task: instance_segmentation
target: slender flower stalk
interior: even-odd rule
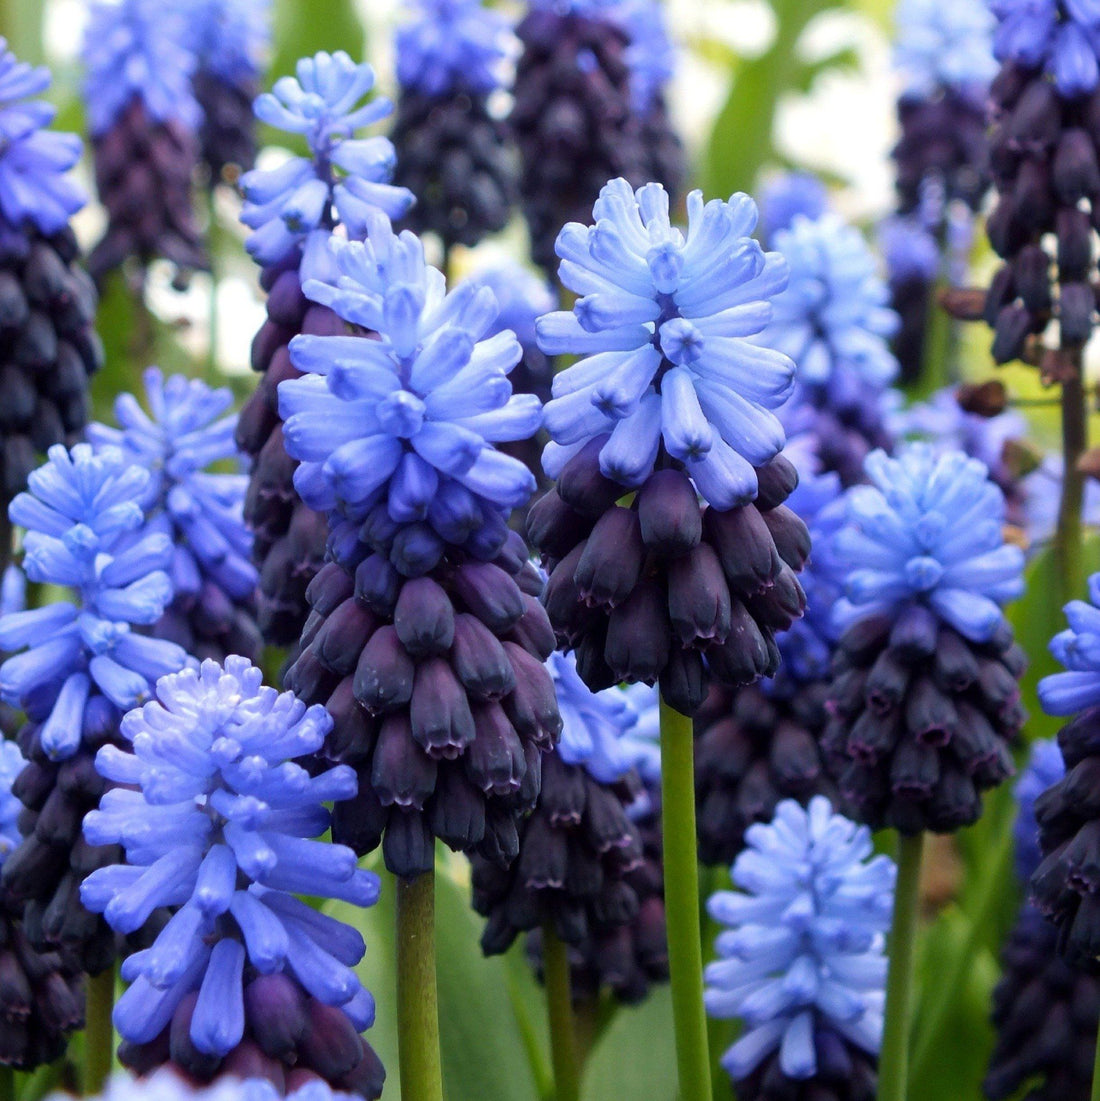
[[[442,1101],[443,1096],[439,1038],[439,1026],[435,942],[435,894],[434,869],[423,872],[411,881],[396,876],[397,1009],[400,1071],[403,1101]]]
[[[551,924],[546,924],[543,934],[544,965],[556,1101],[578,1101],[580,1094],[581,1064],[578,1048],[577,1029],[574,1017],[568,949]]]
[[[93,977],[89,977],[86,984],[86,999],[82,1088],[85,1096],[91,1096],[103,1090],[111,1071],[114,1049],[114,1031],[112,1020],[116,979],[116,970],[112,967]]]

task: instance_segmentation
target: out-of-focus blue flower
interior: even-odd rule
[[[815,175],[805,172],[785,172],[769,180],[762,190],[760,202],[760,227],[762,240],[769,243],[777,232],[790,227],[796,216],[803,216],[813,221],[823,215],[829,207],[829,195],[825,184]]]
[[[95,447],[114,446],[151,473],[143,503],[152,529],[166,532],[175,546],[171,572],[175,594],[196,594],[207,576],[235,601],[245,599],[256,586],[257,573],[250,560],[252,537],[243,520],[243,504],[248,480],[246,475],[209,472],[206,467],[238,455],[234,437],[237,418],[230,410],[234,399],[228,387],[214,390],[201,381],[175,375],[165,380],[158,368],[148,368],[143,375],[148,414],[133,394],[122,394],[115,401],[115,413],[120,430],[96,423],[89,426],[86,434]]]
[[[351,237],[364,237],[371,214],[380,210],[393,219],[406,213],[415,198],[407,189],[389,185],[396,156],[387,137],[353,138],[354,132],[388,117],[394,107],[389,99],[378,95],[364,105],[359,102],[374,88],[375,74],[369,63],[355,64],[345,52],[339,51],[301,59],[296,66],[297,78],[286,76],[276,82],[272,91],[256,98],[256,117],[269,125],[304,137],[310,149],[309,157],[293,157],[275,169],[248,171],[240,181],[245,202],[240,220],[253,230],[245,247],[261,266],[282,262],[300,246],[306,247],[308,261],[311,251],[323,250],[326,237],[340,223]]]
[[[352,1101],[357,1095],[335,1091],[321,1078],[312,1078],[294,1091],[278,1091],[267,1078],[241,1078],[226,1076],[216,1077],[210,1085],[197,1089],[173,1070],[167,1068],[138,1078],[122,1073],[114,1073],[99,1094],[90,1095],[87,1101]],[[72,1094],[57,1092],[48,1096],[47,1101],[71,1101]]]
[[[1026,884],[1041,862],[1042,854],[1039,842],[1039,830],[1035,815],[1035,801],[1041,794],[1060,780],[1065,775],[1065,765],[1061,750],[1054,739],[1041,739],[1032,743],[1027,765],[1020,774],[1015,786],[1017,813],[1014,829],[1016,871],[1021,882]]]
[[[1100,704],[1100,572],[1091,576],[1088,583],[1088,602],[1074,599],[1064,607],[1068,628],[1057,634],[1050,643],[1050,651],[1067,670],[1046,676],[1039,682],[1038,693],[1044,711],[1050,715],[1067,716]]]
[[[933,97],[945,89],[980,96],[995,74],[997,67],[993,54],[993,35],[995,20],[985,0],[900,0],[895,15],[896,27],[894,61],[903,82],[903,96],[922,99]]]
[[[879,227],[879,241],[891,281],[898,282],[917,280],[930,283],[936,279],[940,266],[940,249],[935,237],[924,226],[918,218],[911,216],[895,216],[885,220]]]
[[[816,402],[840,411],[866,400],[868,392],[882,392],[896,377],[899,368],[888,342],[899,326],[898,316],[888,305],[889,289],[877,270],[875,259],[859,231],[828,211],[816,220],[796,216],[788,229],[778,231],[772,244],[790,264],[789,286],[775,298],[771,324],[755,339],[764,346],[778,350],[795,361],[798,382]]]
[[[1022,482],[1027,539],[1029,548],[1033,551],[1046,545],[1053,538],[1057,525],[1064,466],[1062,455],[1048,454],[1043,457],[1038,468],[1026,475]],[[1085,482],[1082,515],[1085,524],[1093,527],[1100,526],[1100,483],[1089,477]],[[1019,438],[1026,438],[1025,432]]]
[[[626,697],[636,716],[636,720],[623,734],[621,743],[624,751],[646,785],[652,787],[660,784],[661,775],[659,687],[636,683],[619,689]]]
[[[36,68],[19,61],[0,36],[0,213],[9,226],[18,229],[28,222],[44,234],[51,235],[61,230],[86,201],[84,193],[66,174],[80,158],[83,142],[75,135],[44,130],[56,117],[56,107],[42,100],[26,98],[39,95],[49,87],[51,76],[45,67]]]
[[[340,275],[335,287],[315,280],[305,284],[306,294],[346,320],[376,333],[378,338],[297,336],[290,345],[293,364],[306,375],[280,384],[279,398],[287,451],[300,462],[294,484],[308,506],[331,514],[333,523],[354,542],[359,524],[376,505],[385,504],[391,523],[408,531],[408,539],[394,541],[394,566],[411,575],[431,568],[449,544],[483,549],[491,558],[505,536],[504,515],[523,504],[534,490],[534,478],[522,462],[494,449],[493,443],[528,439],[539,427],[542,412],[537,396],[513,394],[507,377],[522,353],[510,330],[485,338],[498,312],[490,289],[468,280],[448,295],[443,274],[425,263],[421,241],[409,231],[395,236],[387,219],[378,216],[365,243],[331,242]]]
[[[645,116],[650,112],[675,72],[676,52],[668,33],[662,0],[625,0],[618,20],[628,35],[629,43],[625,57],[631,73],[631,98],[633,109],[640,115]]]
[[[94,0],[85,34],[82,54],[86,69],[85,97],[91,134],[96,137],[107,131],[135,97],[140,99],[152,120],[163,123],[176,120],[189,130],[197,130],[203,115],[191,89],[191,77],[197,60],[187,47],[187,24],[180,12],[161,0]]]
[[[994,54],[999,61],[1011,61],[1027,68],[1042,69],[1051,75],[1060,93],[1070,98],[1090,93],[1100,81],[1100,5],[1094,0],[990,0],[989,7],[1000,22],[994,33]]]
[[[8,511],[12,522],[26,528],[23,566],[29,580],[75,589],[76,601],[62,600],[0,617],[0,651],[17,652],[0,664],[0,694],[5,702],[25,710],[32,721],[42,724],[39,737],[44,751],[53,759],[69,758],[79,747],[84,726],[97,731],[124,711],[149,698],[156,678],[182,668],[188,660],[184,650],[169,642],[137,634],[132,627],[154,624],[174,596],[168,569],[172,555],[172,542],[164,533],[146,530],[143,503],[151,475],[143,467],[130,463],[116,447],[94,452],[90,445],[80,443],[69,452],[60,444],[50,449],[48,462],[31,474],[27,491],[14,498]]]
[[[720,959],[706,966],[705,1004],[710,1016],[743,1018],[745,1027],[740,1038],[724,1055],[721,1062],[735,1081],[745,1077],[778,1048],[780,1069],[791,1079],[808,1079],[817,1073],[815,1033],[827,1028],[874,1055],[881,1044],[886,970],[884,935],[890,923],[896,868],[888,856],[874,856],[870,830],[834,813],[826,797],[816,795],[805,809],[789,798],[778,805],[772,824],[752,824],[745,833],[746,847],[732,866],[732,881],[741,891],[715,893],[707,905],[712,918],[733,928],[718,935],[716,945]]]
[[[185,994],[199,990],[189,1033],[199,1051],[224,1056],[241,1041],[244,1025],[242,972],[246,961],[262,974],[291,971],[306,991],[327,1005],[342,1006],[359,1029],[370,1026],[374,1004],[352,970],[365,949],[359,933],[293,897],[301,892],[371,906],[380,893],[378,876],[358,868],[355,854],[346,847],[315,840],[329,828],[330,814],[324,803],[354,797],[358,786],[354,770],[344,765],[313,774],[295,760],[317,753],[333,723],[327,711],[262,685],[262,672],[243,658],[230,655],[223,666],[211,661],[157,681],[157,699],[125,715],[121,729],[133,752],[107,745],[96,754],[96,769],[115,785],[85,818],[84,835],[91,845],[122,844],[128,862],[95,870],[81,884],[81,902],[123,933],[140,929],[158,906],[179,907],[151,947],[128,958],[122,974],[132,984],[117,1004],[114,1021],[123,1038],[145,1044],[161,1033]]]
[[[498,12],[487,8],[481,0],[416,0],[417,13],[413,21],[399,30],[396,37],[397,78],[402,87],[415,90],[427,96],[443,96],[457,90],[475,94],[488,93],[501,86],[501,64],[508,51],[510,36],[508,21]]]
[[[536,322],[539,317],[554,310],[558,300],[552,289],[541,276],[524,265],[511,262],[473,272],[469,279],[490,289],[497,300],[499,312],[490,330],[492,334],[507,329],[513,331],[523,349],[536,348]]]
[[[580,354],[584,358],[556,376],[544,420],[552,439],[542,458],[548,475],[556,478],[567,460],[594,438],[610,435],[599,454],[602,473],[627,487],[639,486],[653,470],[662,444],[670,456],[683,462],[703,498],[719,509],[729,509],[756,497],[756,467],[770,461],[784,446],[784,430],[773,412],[791,392],[794,368],[787,355],[746,339],[760,333],[772,316],[771,298],[787,285],[787,265],[779,254],[765,253],[751,236],[758,212],[746,194],[704,203],[701,192],[692,192],[687,199],[689,224],[686,233],[670,224],[668,195],[660,185],[649,183],[635,192],[624,179],[608,182],[593,209],[595,225],[566,224],[557,241],[561,280],[580,296],[572,311],[550,313],[538,321],[539,347],[548,354]]]
[[[21,842],[22,836],[18,826],[18,819],[24,805],[12,792],[12,785],[27,763],[15,741],[0,741],[0,867],[10,854]]]
[[[966,638],[975,641],[988,641],[1005,619],[1001,605],[1019,596],[1023,590],[1023,550],[1004,541],[1004,495],[988,477],[986,465],[958,451],[939,452],[926,443],[911,443],[892,458],[877,450],[867,457],[865,471],[872,484],[853,487],[846,492],[846,523],[832,540],[834,558],[843,580],[846,598],[837,603],[837,624],[846,625],[875,613],[898,611],[913,603],[924,604]]]
[[[188,22],[188,44],[200,68],[230,84],[237,84],[254,79],[259,73],[264,55],[270,44],[270,0],[182,0],[182,10]]]

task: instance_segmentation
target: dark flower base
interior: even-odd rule
[[[332,839],[364,854],[382,844],[386,865],[393,873],[410,879],[434,866],[434,839],[506,866],[518,853],[517,819],[533,807],[540,791],[542,756],[555,742],[561,727],[552,682],[543,663],[553,649],[553,632],[534,593],[542,587],[521,539],[514,534],[494,562],[479,562],[460,552],[450,554],[429,576],[403,579],[380,550],[367,548],[354,574],[335,562],[327,564],[308,588],[312,612],[303,632],[301,653],[286,675],[286,687],[309,703],[324,703],[336,722],[325,748],[326,759],[353,765],[359,773],[359,794],[334,808]]]
[[[926,331],[928,327],[930,304],[933,286],[930,282],[918,276],[911,276],[903,279],[892,279],[890,283],[891,306],[899,314],[900,326],[890,345],[900,367],[899,380],[901,384],[911,384],[919,379],[923,368]]]
[[[437,233],[447,250],[455,245],[474,246],[487,234],[498,232],[506,226],[516,199],[518,183],[518,159],[510,144],[507,123],[491,114],[485,96],[457,92],[441,97],[430,97],[405,89],[399,97],[392,138],[397,155],[394,185],[407,187],[418,199],[402,224],[417,233]]]
[[[732,692],[712,686],[706,703],[695,716],[695,774],[699,857],[703,863],[729,866],[744,848],[744,831],[754,822],[770,822],[779,802],[790,797],[805,805],[817,793],[836,801],[835,788],[824,767],[818,742],[827,722],[824,683],[803,685],[791,698],[770,695],[755,685]]]
[[[259,975],[249,969],[244,978],[245,1034],[240,1044],[223,1058],[199,1052],[188,1035],[198,992],[185,996],[168,1027],[154,1040],[140,1046],[124,1041],[119,1048],[119,1061],[141,1076],[167,1066],[198,1086],[219,1078],[263,1078],[271,1082],[279,1093],[290,1093],[312,1080],[321,1079],[332,1087],[373,1101],[381,1095],[386,1073],[377,1055],[341,1009],[327,1006],[307,994],[296,980],[285,974]]]
[[[286,452],[278,406],[278,383],[302,375],[291,365],[288,344],[296,334],[333,335],[347,333],[347,325],[328,308],[308,302],[302,292],[296,265],[281,270],[267,269],[261,280],[268,292],[267,319],[252,341],[251,366],[263,376],[241,411],[236,436],[238,447],[253,459],[243,517],[254,533],[253,559],[261,572],[257,598],[257,621],[265,642],[276,647],[296,644],[309,612],[304,592],[323,563],[328,526],[326,518],[305,506],[292,483],[297,464]]]
[[[178,596],[150,631],[154,636],[175,642],[200,662],[209,659],[222,663],[228,655],[242,655],[258,666],[262,657],[263,639],[255,618],[255,600],[235,602],[219,587],[207,580],[199,593]]]
[[[819,1072],[812,1078],[799,1080],[787,1077],[780,1069],[778,1051],[769,1056],[752,1075],[736,1083],[738,1101],[873,1101],[877,1086],[876,1060],[832,1031],[821,1030],[815,1037]]]
[[[726,512],[700,507],[693,484],[683,472],[669,468],[653,473],[627,508],[614,503],[628,491],[599,472],[598,453],[607,437],[599,437],[568,462],[555,489],[544,496],[529,512],[528,533],[550,575],[543,599],[561,649],[576,649],[578,674],[594,692],[623,681],[659,683],[664,700],[683,714],[693,714],[703,703],[711,680],[735,688],[776,673],[780,661],[774,632],[788,628],[804,611],[805,598],[796,576],[810,551],[806,526],[782,504],[797,482],[796,470],[781,456],[759,470],[760,492],[756,502]]]
[[[199,71],[193,79],[193,91],[203,111],[203,123],[199,133],[200,159],[207,166],[210,187],[223,183],[235,187],[240,175],[253,167],[256,159],[256,125],[253,103],[260,89],[257,80],[230,83],[207,71]]]
[[[907,836],[925,830],[950,833],[977,820],[981,811],[981,793],[999,784],[1014,772],[1009,748],[1025,721],[1017,682],[1027,663],[1006,622],[988,643],[970,643],[922,607],[912,607],[900,615],[875,616],[851,626],[839,640],[827,693],[830,718],[822,738],[823,757],[839,791],[842,811],[874,828],[894,827]]]
[[[1100,980],[1070,967],[1057,954],[1058,931],[1031,905],[1025,905],[1002,952],[1003,975],[994,992],[992,1018],[998,1036],[982,1091],[990,1101],[1001,1101],[1018,1096],[1022,1086],[1032,1085],[1024,1101],[1087,1101],[1090,1095],[1100,1003]]]
[[[150,118],[140,98],[136,96],[110,129],[92,140],[97,188],[101,202],[106,207],[108,223],[106,233],[88,256],[87,267],[97,283],[132,256],[146,267],[155,258],[164,258],[176,267],[178,283],[185,283],[190,272],[210,268],[203,241],[195,220],[192,192],[192,176],[200,154],[196,137],[177,122],[158,123]]]
[[[40,455],[57,443],[69,445],[79,441],[89,415],[89,379],[102,365],[103,351],[94,326],[98,298],[92,281],[79,265],[79,251],[74,235],[68,229],[48,239],[30,230],[6,226],[0,216],[0,492],[6,502],[25,488],[28,474],[38,465]]]

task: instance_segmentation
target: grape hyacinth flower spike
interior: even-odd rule
[[[24,487],[39,454],[56,444],[76,442],[87,421],[89,377],[102,365],[102,349],[94,328],[97,298],[93,284],[79,264],[79,247],[68,220],[84,205],[85,196],[67,174],[80,158],[82,144],[78,136],[46,130],[57,110],[36,96],[48,89],[51,74],[44,68],[34,68],[18,60],[0,37],[0,508]],[[11,548],[0,546],[0,559],[7,561]]]
[[[133,394],[121,394],[114,403],[118,429],[97,423],[90,426],[87,435],[95,447],[115,446],[152,473],[145,502],[150,528],[166,533],[174,545],[171,574],[175,596],[169,608],[151,633],[177,643],[193,657],[221,660],[233,653],[258,662],[263,644],[254,617],[254,593],[258,575],[250,559],[252,537],[242,518],[247,475],[209,471],[211,465],[238,457],[234,436],[237,419],[231,412],[232,395],[228,388],[213,389],[201,381],[175,375],[166,379],[155,366],[143,373],[147,412]]]
[[[157,0],[94,0],[85,34],[83,51],[86,73],[84,92],[93,147],[97,190],[107,213],[107,229],[88,257],[88,268],[98,283],[132,256],[144,270],[155,258],[164,258],[175,267],[177,285],[184,284],[191,270],[207,270],[208,260],[194,214],[191,179],[199,157],[198,135],[203,114],[190,85],[196,62],[186,43],[187,23],[180,12]]]
[[[392,138],[398,156],[394,180],[418,197],[404,224],[417,233],[432,232],[439,236],[446,256],[455,245],[471,246],[506,226],[517,197],[518,161],[505,121],[491,104],[501,88],[502,65],[515,40],[504,17],[478,0],[418,0],[412,20],[398,30],[396,43],[398,98]]]
[[[85,836],[92,845],[121,845],[126,859],[103,866],[83,882],[80,900],[122,933],[136,932],[160,906],[173,911],[148,948],[126,959],[121,976],[130,984],[115,1006],[114,1023],[124,1041],[119,1056],[141,1074],[164,1062],[199,1080],[250,1073],[270,1074],[279,1080],[305,1072],[370,1100],[380,1095],[385,1074],[377,1057],[361,1035],[374,1021],[374,1001],[352,970],[365,953],[360,933],[298,899],[301,893],[370,907],[379,898],[377,875],[360,868],[347,847],[316,840],[330,826],[328,804],[355,797],[356,777],[348,766],[307,770],[300,761],[318,753],[333,722],[324,709],[262,685],[262,673],[244,658],[231,655],[222,666],[212,660],[158,680],[155,699],[127,713],[121,727],[129,747],[106,746],[96,755],[96,769],[114,786],[84,821]]]
[[[190,37],[189,48],[198,61],[192,78],[192,90],[202,110],[203,120],[199,134],[201,160],[208,170],[208,184],[211,188],[220,183],[235,185],[241,173],[252,169],[256,156],[255,119],[252,106],[259,89],[264,57],[269,48],[270,32],[270,0],[183,0],[182,9],[188,18]]]
[[[85,875],[112,857],[111,850],[85,843],[78,827],[83,814],[97,804],[106,786],[92,765],[99,746],[117,741],[121,714],[150,696],[155,678],[182,668],[189,658],[179,645],[141,633],[159,620],[172,598],[172,543],[166,534],[146,527],[144,504],[151,476],[148,470],[132,463],[115,447],[95,452],[85,443],[68,450],[52,447],[48,462],[30,475],[28,491],[15,498],[8,512],[13,523],[25,528],[23,566],[29,581],[67,587],[72,596],[0,618],[0,649],[10,654],[0,667],[0,692],[7,703],[23,710],[28,718],[17,739],[29,762],[12,789],[27,809],[19,821],[23,839],[0,873],[6,901],[22,910],[26,934],[37,947],[71,947],[89,973],[107,969],[116,954],[114,933],[78,904],[78,888]]]
[[[339,226],[352,238],[364,235],[368,211],[381,210],[393,219],[406,214],[414,198],[407,190],[390,185],[396,155],[387,137],[357,137],[358,131],[389,116],[393,105],[380,95],[361,103],[374,87],[374,71],[340,51],[299,60],[296,78],[284,77],[255,103],[258,116],[269,125],[306,137],[310,156],[296,157],[276,168],[249,171],[241,180],[245,201],[241,219],[253,230],[246,247],[261,267],[261,284],[268,293],[267,317],[252,342],[251,365],[263,377],[241,411],[236,436],[239,448],[253,460],[243,516],[255,534],[254,560],[260,571],[256,616],[266,642],[280,647],[296,644],[308,613],[305,590],[324,560],[325,518],[302,503],[292,481],[296,464],[286,451],[277,395],[278,383],[301,374],[291,363],[288,346],[295,334],[336,335],[347,331],[346,323],[323,304],[310,302],[301,291],[304,280],[324,276],[330,267],[326,241]]]
[[[883,1030],[884,989],[887,969],[884,947],[897,871],[889,857],[874,855],[870,831],[834,812],[825,796],[815,796],[805,809],[792,799],[779,803],[772,823],[755,823],[746,832],[746,847],[730,869],[736,891],[717,892],[707,904],[712,918],[729,927],[717,936],[718,960],[706,966],[706,1006],[710,1016],[740,1018],[744,1025],[740,1039],[721,1057],[742,1101],[809,1096],[827,1101],[870,1101],[875,1095],[875,1065]],[[801,1092],[800,1084],[815,1087],[812,1095]]]

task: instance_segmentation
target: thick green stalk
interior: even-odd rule
[[[693,763],[693,729],[691,719],[670,708],[661,698],[660,719],[662,762],[662,826],[663,830],[666,920],[680,1096],[680,1101],[711,1101],[711,1078],[704,1007]]]
[[[1074,358],[1075,374],[1062,384],[1062,426],[1064,471],[1054,548],[1063,589],[1058,595],[1060,605],[1085,596],[1086,583],[1083,549],[1082,512],[1085,476],[1078,470],[1078,462],[1087,449],[1087,415],[1083,382],[1081,353],[1077,352]]]
[[[1090,1096],[1091,1101],[1100,1101],[1100,1030],[1098,1030]]]
[[[567,948],[551,926],[547,924],[543,931],[545,985],[549,1020],[556,1101],[578,1101],[580,1094],[580,1070],[577,1047],[577,1038],[572,1003],[570,968]]]
[[[897,876],[889,949],[890,962],[887,984],[883,1039],[879,1063],[877,1101],[905,1101],[907,1090],[909,1044],[913,1002],[912,991],[919,898],[919,881],[923,844],[923,832],[911,837],[899,836]]]
[[[87,1096],[101,1093],[111,1071],[114,1045],[112,1017],[115,989],[115,972],[112,966],[96,976],[89,976],[86,980],[86,995],[83,1082],[83,1094]]]
[[[940,294],[949,284],[942,274],[930,288],[924,328],[924,342],[920,376],[915,386],[913,397],[922,399],[927,398],[950,384],[958,381],[954,350],[956,339],[956,323],[940,303]]]
[[[396,881],[396,926],[398,1038],[402,1101],[443,1101],[439,1032],[434,925],[434,869],[410,881],[398,877]]]

